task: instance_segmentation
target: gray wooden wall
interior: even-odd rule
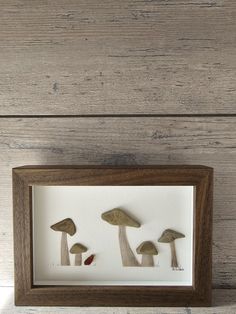
[[[213,273],[214,304],[220,306],[205,313],[223,313],[226,305],[228,313],[236,313],[236,73],[236,0],[67,0],[0,0],[0,288],[7,289],[13,285],[11,168],[27,164],[141,164],[201,164],[215,167]],[[12,301],[5,306],[5,313],[24,313],[12,307]],[[126,310],[104,309],[101,313],[126,313]],[[168,313],[191,313],[191,308],[177,311],[170,309]],[[145,313],[141,310],[129,309],[130,313]],[[32,312],[43,313],[42,309],[31,309]],[[156,308],[146,313],[160,313]],[[49,313],[59,313],[55,310]]]

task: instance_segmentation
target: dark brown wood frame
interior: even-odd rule
[[[100,166],[26,166],[13,169],[13,196],[14,218],[14,243],[15,265],[15,305],[47,306],[211,306],[211,278],[212,256],[212,208],[213,186],[213,169],[205,166],[124,166],[116,167],[110,166],[106,167]],[[194,241],[193,264],[193,283],[192,287],[180,286],[37,286],[33,284],[33,260],[32,221],[32,206],[31,197],[33,185],[194,185],[196,201],[194,213]]]

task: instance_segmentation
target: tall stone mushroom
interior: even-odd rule
[[[75,266],[80,266],[82,263],[82,253],[86,252],[89,249],[83,245],[79,243],[76,243],[71,247],[70,252],[71,254],[75,254]]]
[[[69,234],[71,236],[75,234],[76,230],[75,224],[74,223],[72,219],[68,218],[65,219],[55,224],[50,227],[52,230],[62,232],[61,237],[61,265],[64,266],[70,265],[69,252],[67,238],[67,234]]]
[[[139,228],[140,224],[119,208],[115,208],[106,212],[101,215],[101,218],[112,225],[117,225],[119,228],[119,242],[122,261],[123,266],[140,266],[140,265],[133,252],[130,247],[127,237],[126,232],[126,227],[134,227]]]
[[[171,267],[173,268],[177,268],[179,267],[176,254],[175,241],[177,239],[186,237],[185,236],[185,235],[179,232],[175,231],[171,229],[166,229],[158,240],[158,242],[164,243],[168,243],[170,244],[171,252]]]
[[[141,266],[148,267],[153,267],[154,265],[154,261],[153,256],[158,254],[158,252],[154,244],[150,241],[145,241],[141,243],[136,250],[136,251],[138,254],[142,254],[142,259]]]

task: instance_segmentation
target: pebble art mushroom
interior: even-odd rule
[[[122,261],[123,266],[140,266],[140,265],[133,252],[129,244],[126,233],[126,227],[134,227],[138,228],[140,227],[140,223],[135,220],[122,210],[119,208],[115,208],[106,212],[101,215],[101,218],[112,225],[114,225],[118,226],[119,230],[119,242]]]
[[[55,224],[50,227],[52,230],[61,232],[61,264],[62,266],[66,266],[70,265],[69,252],[67,238],[67,234],[69,234],[71,236],[75,235],[76,229],[75,225],[72,219],[68,218],[65,219]]]
[[[142,257],[141,266],[148,267],[153,267],[154,265],[154,261],[153,256],[158,254],[158,252],[153,242],[149,241],[145,241],[140,244],[136,250],[136,251],[138,254],[142,254]]]
[[[73,245],[70,250],[70,253],[75,255],[75,260],[74,265],[77,266],[81,266],[82,264],[82,253],[86,252],[88,250],[87,247],[86,247],[80,243],[77,243]]]
[[[171,252],[171,267],[174,269],[180,268],[179,267],[176,254],[175,241],[177,239],[186,237],[185,236],[185,235],[179,232],[175,231],[171,229],[166,229],[158,240],[158,242],[164,243],[168,243],[170,244]]]

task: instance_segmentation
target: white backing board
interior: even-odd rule
[[[33,186],[33,236],[34,284],[41,285],[168,285],[192,285],[193,230],[194,186]],[[156,267],[122,267],[118,237],[118,227],[109,224],[101,219],[101,213],[116,207],[122,208],[141,223],[141,228],[127,228],[127,236],[131,247],[140,261],[142,256],[136,254],[136,248],[143,241],[152,241],[160,253],[154,257]],[[77,233],[73,237],[68,236],[69,248],[78,241],[89,248],[88,252],[84,253],[84,259],[94,253],[96,258],[91,266],[60,266],[60,232],[53,231],[50,226],[66,218],[72,218],[77,228]],[[178,262],[183,270],[173,270],[170,266],[171,256],[169,244],[156,242],[166,228],[174,229],[184,234],[186,238],[175,240]],[[72,265],[74,261],[74,256],[70,255]]]

